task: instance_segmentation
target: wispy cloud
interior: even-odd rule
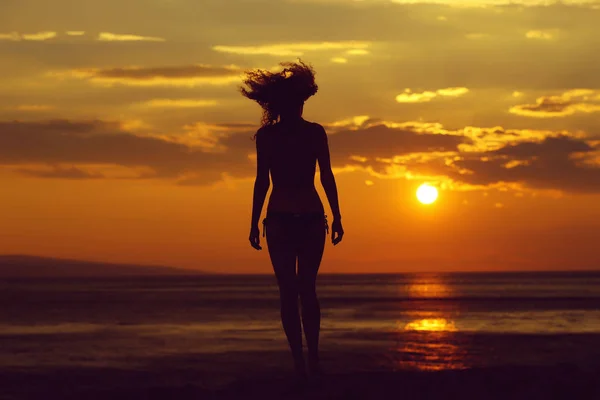
[[[0,33],[0,40],[8,40],[17,41],[21,40],[21,36],[17,33],[16,32],[12,32],[10,33]]]
[[[484,33],[469,33],[464,36],[468,39],[474,40],[485,39],[492,37],[491,36],[491,35]]]
[[[41,32],[30,34],[23,34],[22,36],[24,40],[39,41],[43,41],[51,39],[56,37],[57,33],[56,32],[48,31],[43,31],[45,32]]]
[[[400,103],[413,103],[428,102],[435,98],[439,96],[446,97],[458,97],[463,95],[469,92],[469,89],[464,87],[451,87],[449,88],[439,89],[435,91],[413,92],[408,88],[402,93],[396,96],[396,101]]]
[[[140,41],[165,42],[166,39],[158,37],[154,37],[144,36],[129,34],[118,34],[107,32],[101,32],[98,36],[97,41],[117,42]]]
[[[533,39],[550,40],[556,37],[557,32],[555,31],[557,30],[531,30],[527,32],[526,31],[525,37],[529,39]]]
[[[514,114],[523,116],[540,118],[563,117],[572,115],[578,113],[589,113],[600,112],[600,93],[590,89],[575,89],[558,95],[548,96],[544,96],[537,98],[535,104],[524,104],[511,107],[508,111]]]
[[[43,32],[31,33],[27,33],[21,34],[17,32],[5,33],[0,33],[0,40],[20,41],[24,40],[25,41],[44,41],[52,39],[56,37],[58,33],[51,31],[41,31]]]
[[[344,64],[348,62],[349,61],[345,58],[341,57],[334,57],[330,59],[333,63]]]
[[[335,50],[356,50],[365,51],[370,47],[370,42],[354,41],[342,41],[332,42],[326,41],[324,42],[314,42],[296,43],[276,44],[253,46],[233,46],[217,45],[212,47],[213,50],[219,52],[243,55],[261,55],[284,56],[302,56],[305,52]]]
[[[54,109],[54,107],[49,105],[45,105],[29,104],[30,105],[24,104],[26,105],[19,105],[13,108],[14,110],[21,111],[29,111],[33,112],[42,111],[46,111]]]
[[[85,31],[68,31],[65,33],[69,36],[81,36],[85,35]]]
[[[49,75],[60,79],[71,78],[88,80],[94,83],[104,85],[113,85],[118,84],[134,86],[176,86],[191,87],[201,85],[220,85],[240,82],[242,71],[238,66],[187,65],[182,66],[142,67],[135,66],[98,69],[78,69],[50,72]]]
[[[348,55],[367,55],[370,53],[369,50],[368,50],[364,48],[355,48],[353,49],[347,50],[346,53]]]
[[[74,180],[87,179],[92,179],[105,178],[106,176],[98,172],[88,170],[84,167],[80,166],[74,166],[52,165],[53,166],[45,165],[32,165],[28,166],[15,168],[12,170],[26,176],[42,178],[70,179]]]

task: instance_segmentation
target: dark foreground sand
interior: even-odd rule
[[[31,369],[0,371],[0,399],[101,399],[105,400],[164,399],[398,399],[600,399],[600,366],[579,367],[565,364],[545,367],[500,367],[430,372],[406,371],[392,371],[329,373],[320,386],[312,386],[299,393],[292,390],[287,373],[265,376],[239,377],[228,383],[217,387],[198,375],[194,368],[142,371],[93,368],[61,369],[38,371]]]

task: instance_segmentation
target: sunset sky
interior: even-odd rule
[[[168,265],[219,272],[271,273],[267,251],[253,251],[248,241],[255,162],[252,136],[260,124],[260,108],[237,92],[242,71],[252,68],[275,68],[279,62],[300,59],[315,66],[319,92],[305,104],[305,118],[323,124],[328,133],[346,235],[340,246],[327,245],[321,272],[482,271],[568,269],[600,269],[600,34],[600,1],[565,1],[561,4],[531,0],[434,0],[430,2],[373,0],[1,0],[0,11],[0,254],[26,254],[102,261]],[[420,204],[414,195],[418,186],[426,181],[439,188],[439,199],[431,205]],[[317,186],[330,213],[321,187]]]

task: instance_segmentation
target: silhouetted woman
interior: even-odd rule
[[[267,208],[267,215],[263,222],[270,257],[279,287],[282,324],[290,346],[297,374],[302,378],[306,377],[302,340],[303,327],[308,350],[308,370],[312,375],[320,372],[318,351],[320,324],[320,307],[316,293],[316,279],[323,253],[328,226],[324,208],[314,185],[315,168],[318,161],[321,180],[333,214],[331,238],[334,245],[340,242],[344,234],[341,221],[336,184],[331,167],[327,136],[323,127],[316,123],[307,121],[302,118],[304,102],[317,92],[313,68],[301,62],[295,63],[281,63],[283,69],[280,73],[261,70],[247,72],[241,92],[244,96],[257,102],[263,109],[262,127],[256,132],[257,170],[254,188],[251,224],[249,239],[252,247],[261,251],[259,221],[264,201],[272,179],[273,185]],[[300,317],[298,299],[300,299],[302,323]]]

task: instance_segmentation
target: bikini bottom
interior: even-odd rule
[[[322,226],[326,233],[329,233],[329,227],[327,219],[327,215],[321,212],[299,213],[273,211],[269,211],[263,221],[263,237],[266,237],[267,227],[270,225],[276,224],[284,230],[288,232],[293,231],[299,236],[303,236],[303,234],[308,234],[314,231],[315,224],[322,222]]]

